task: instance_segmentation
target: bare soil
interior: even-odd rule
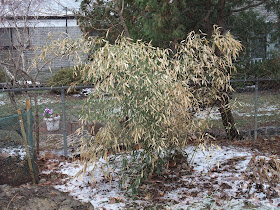
[[[24,210],[52,210],[56,209],[63,210],[84,210],[88,209],[89,210],[94,208],[89,204],[85,204],[75,200],[67,194],[59,191],[55,189],[51,186],[45,186],[25,184],[17,187],[12,187],[8,185],[0,185],[0,209],[3,210],[13,209]]]

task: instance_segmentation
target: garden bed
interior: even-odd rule
[[[50,184],[60,191],[67,192],[76,199],[86,203],[89,202],[96,208],[105,209],[131,208],[142,209],[155,208],[184,209],[188,208],[195,209],[207,208],[222,209],[227,208],[238,209],[245,208],[249,209],[253,208],[260,209],[276,209],[280,207],[280,187],[277,177],[264,177],[262,173],[257,173],[258,170],[262,171],[266,168],[272,167],[277,171],[273,163],[279,163],[280,153],[269,154],[267,149],[275,148],[276,142],[278,146],[280,142],[278,137],[270,140],[259,138],[257,142],[250,144],[251,141],[236,142],[222,141],[216,142],[221,148],[213,147],[209,150],[198,150],[193,163],[189,168],[187,164],[177,165],[165,171],[162,176],[152,176],[141,186],[139,195],[135,196],[126,193],[126,190],[118,188],[118,170],[116,170],[111,183],[104,178],[102,171],[100,167],[104,160],[97,161],[97,167],[94,173],[95,182],[90,171],[79,177],[74,176],[83,168],[83,164],[77,160],[66,160],[55,155],[46,154],[41,165],[42,170],[41,177],[47,181],[46,185]],[[264,162],[264,166],[256,165],[260,160]],[[260,146],[262,143],[264,150],[260,150]],[[190,147],[186,150],[192,150],[194,147]],[[280,170],[278,171],[278,180],[279,181]]]
[[[269,139],[259,137],[257,141],[248,140],[238,141],[218,140],[209,143],[219,145],[220,149],[213,147],[209,150],[205,150],[199,149],[190,168],[185,163],[174,166],[165,171],[162,176],[152,176],[140,187],[140,193],[136,196],[129,194],[123,189],[118,189],[118,170],[115,171],[114,177],[111,183],[104,178],[102,171],[100,167],[104,161],[97,162],[97,167],[94,174],[95,182],[93,181],[92,176],[89,172],[79,177],[75,177],[76,173],[82,169],[83,165],[79,159],[65,158],[57,154],[50,151],[44,151],[40,153],[39,162],[41,182],[37,185],[24,184],[17,187],[13,187],[6,185],[0,185],[0,206],[22,209],[24,207],[32,207],[44,203],[45,207],[61,208],[66,205],[68,208],[77,209],[93,207],[99,209],[127,209],[132,208],[141,209],[156,208],[161,209],[165,208],[174,209],[198,209],[207,208],[222,209],[226,208],[237,209],[245,208],[246,209],[278,209],[280,205],[280,186],[276,179],[264,177],[257,173],[258,169],[264,170],[263,166],[275,168],[272,161],[280,158],[280,137],[273,137]],[[257,165],[258,160],[262,161],[264,166]],[[192,150],[193,146],[187,149]]]

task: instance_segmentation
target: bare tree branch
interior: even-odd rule
[[[114,0],[115,7],[115,11],[116,10],[118,14],[122,25],[124,29],[125,35],[128,37],[130,37],[130,34],[127,26],[125,22],[125,19],[123,15],[124,4],[124,0],[122,0],[122,8],[119,8],[118,2],[119,4],[118,0]]]
[[[244,11],[248,9],[256,7],[261,5],[268,1],[269,0],[262,0],[258,3],[254,4],[248,4],[247,6],[240,8],[232,10],[231,9],[231,13],[234,13]]]

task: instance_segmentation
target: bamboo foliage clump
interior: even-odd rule
[[[177,45],[176,54],[168,49],[155,48],[151,44],[140,41],[133,41],[122,36],[113,44],[101,39],[89,37],[85,40],[76,41],[75,43],[65,40],[61,43],[59,49],[66,49],[71,56],[78,61],[76,70],[81,72],[86,82],[95,84],[95,92],[86,101],[82,118],[85,125],[93,120],[106,123],[105,127],[100,130],[91,144],[85,143],[83,149],[83,153],[87,162],[94,162],[100,157],[107,157],[110,152],[122,156],[121,185],[128,182],[132,190],[136,190],[143,180],[155,172],[161,173],[175,153],[184,154],[184,149],[193,136],[201,136],[206,121],[195,117],[200,111],[201,107],[209,104],[223,96],[221,90],[232,90],[229,81],[230,72],[234,69],[233,62],[241,48],[240,43],[232,38],[229,33],[223,36],[216,27],[211,40],[207,40],[204,35],[191,32],[183,42]],[[81,59],[81,55],[89,55],[87,60]],[[125,147],[126,153],[118,152]],[[216,50],[220,50],[220,56],[216,55]]]

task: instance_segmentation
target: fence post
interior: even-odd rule
[[[17,111],[19,119],[20,129],[21,127],[21,132],[23,140],[25,146],[25,150],[26,152],[28,165],[29,167],[29,171],[31,175],[33,184],[36,184],[35,176],[34,174],[34,170],[32,164],[30,152],[28,145],[27,138],[24,126],[21,110],[18,109]]]
[[[64,149],[64,156],[67,157],[68,157],[67,150],[67,139],[66,134],[67,136],[66,131],[66,122],[65,107],[65,91],[64,87],[62,87],[61,92],[62,108],[62,117],[63,129],[63,133]]]
[[[255,106],[254,121],[254,140],[257,140],[257,128],[258,130],[257,123],[258,118],[257,120],[258,108],[258,86],[259,80],[258,82],[258,77],[256,77],[255,80]]]

